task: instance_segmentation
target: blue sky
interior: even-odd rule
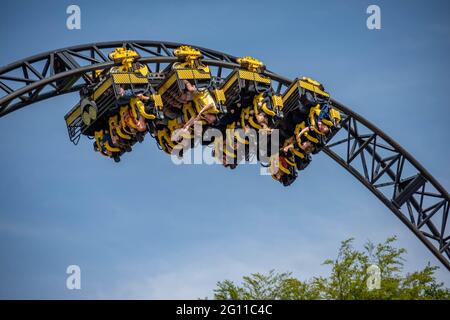
[[[271,270],[290,271],[302,279],[329,273],[329,269],[320,263],[334,256],[341,240],[355,236],[357,248],[368,240],[381,241],[392,235],[398,235],[398,244],[408,250],[406,270],[422,268],[429,261],[436,266],[440,264],[400,221],[348,173],[322,154],[316,156],[312,164],[291,187],[286,188],[259,174],[258,166],[243,166],[233,171],[217,166],[175,166],[149,137],[118,165],[93,153],[90,140],[84,139],[75,148],[68,139],[63,116],[77,101],[77,94],[72,94],[41,102],[0,119],[0,298],[148,298],[153,299],[210,297],[217,281],[225,279],[239,280],[243,275]],[[334,97],[369,119],[413,154],[448,190],[450,185],[448,131],[450,112],[448,100],[450,35],[450,4],[445,1],[279,1],[74,1],[11,1],[3,4],[0,14],[0,66],[51,49],[90,42],[129,39],[162,40],[189,43],[237,55],[252,55],[262,60],[272,70],[292,79],[303,74],[320,80]],[[82,289],[70,291],[65,288],[66,266],[78,264],[82,272]],[[382,30],[370,31],[366,28],[366,8],[370,3],[381,6]],[[81,7],[82,29],[70,31],[65,28],[68,4],[77,4]],[[450,286],[450,274],[441,268],[437,278]]]

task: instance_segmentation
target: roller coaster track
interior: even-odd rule
[[[450,272],[450,231],[448,227],[449,203],[449,194],[409,153],[377,127],[341,103],[332,99],[332,104],[341,111],[343,118],[341,129],[328,143],[323,151],[349,172],[369,190],[405,224]],[[94,71],[109,68],[115,66],[106,53],[123,46],[136,51],[141,55],[140,62],[147,64],[152,72],[149,79],[157,83],[164,78],[164,67],[177,60],[172,51],[183,44],[154,41],[115,41],[75,46],[51,51],[24,59],[0,68],[0,117],[41,100],[68,93],[78,91],[91,84]],[[234,68],[239,67],[236,57],[213,50],[197,47],[204,56],[204,63],[209,65],[214,76],[224,78]],[[265,75],[271,78],[273,86],[279,94],[290,84],[291,80],[266,70]]]

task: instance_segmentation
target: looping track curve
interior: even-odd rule
[[[450,232],[448,228],[448,220],[450,197],[447,191],[407,152],[398,144],[381,130],[353,111],[339,102],[332,100],[332,104],[341,111],[343,118],[341,130],[327,144],[323,151],[348,171],[369,190],[403,222],[439,260],[450,272]],[[178,60],[173,54],[173,50],[183,44],[178,43],[151,41],[115,41],[75,46],[47,52],[24,59],[0,68],[0,117],[36,102],[66,93],[78,91],[91,83],[91,74],[96,70],[109,68],[114,65],[105,52],[123,46],[136,51],[141,55],[140,62],[148,64],[153,72],[151,76],[157,79],[164,76],[161,71],[170,63]],[[216,77],[222,78],[232,69],[239,66],[236,61],[236,57],[216,51],[195,46],[205,57],[204,63],[212,66]],[[291,80],[266,70],[265,75],[270,77],[278,94],[290,84]]]

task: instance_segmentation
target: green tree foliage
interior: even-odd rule
[[[258,273],[243,277],[242,285],[238,285],[231,281],[227,280],[218,283],[214,291],[214,298],[220,300],[294,300],[327,299],[347,300],[358,299],[450,299],[450,290],[436,280],[435,271],[439,268],[428,265],[420,271],[403,274],[405,249],[395,247],[396,237],[390,237],[385,242],[375,245],[370,242],[366,243],[363,250],[359,251],[353,248],[353,239],[342,241],[336,258],[326,260],[323,264],[332,268],[329,277],[317,277],[304,281],[294,278],[290,272],[277,273],[273,270],[266,275]],[[368,284],[369,277],[368,268],[374,264],[379,267],[381,279],[380,288],[370,290]]]

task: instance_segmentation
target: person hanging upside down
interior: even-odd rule
[[[279,154],[271,157],[269,170],[270,170],[273,179],[279,181],[284,186],[288,186],[293,183],[296,179],[298,175],[295,167],[295,163],[292,162],[285,153],[281,152]],[[278,160],[276,159],[278,156]]]
[[[191,86],[190,88],[195,91],[190,91],[193,95],[193,99],[197,107],[198,113],[190,118],[178,132],[173,139],[177,140],[182,135],[188,134],[190,130],[194,123],[198,121],[202,121],[208,125],[214,124],[217,120],[216,114],[218,113],[218,109],[214,100],[208,89],[197,90],[195,86]]]

